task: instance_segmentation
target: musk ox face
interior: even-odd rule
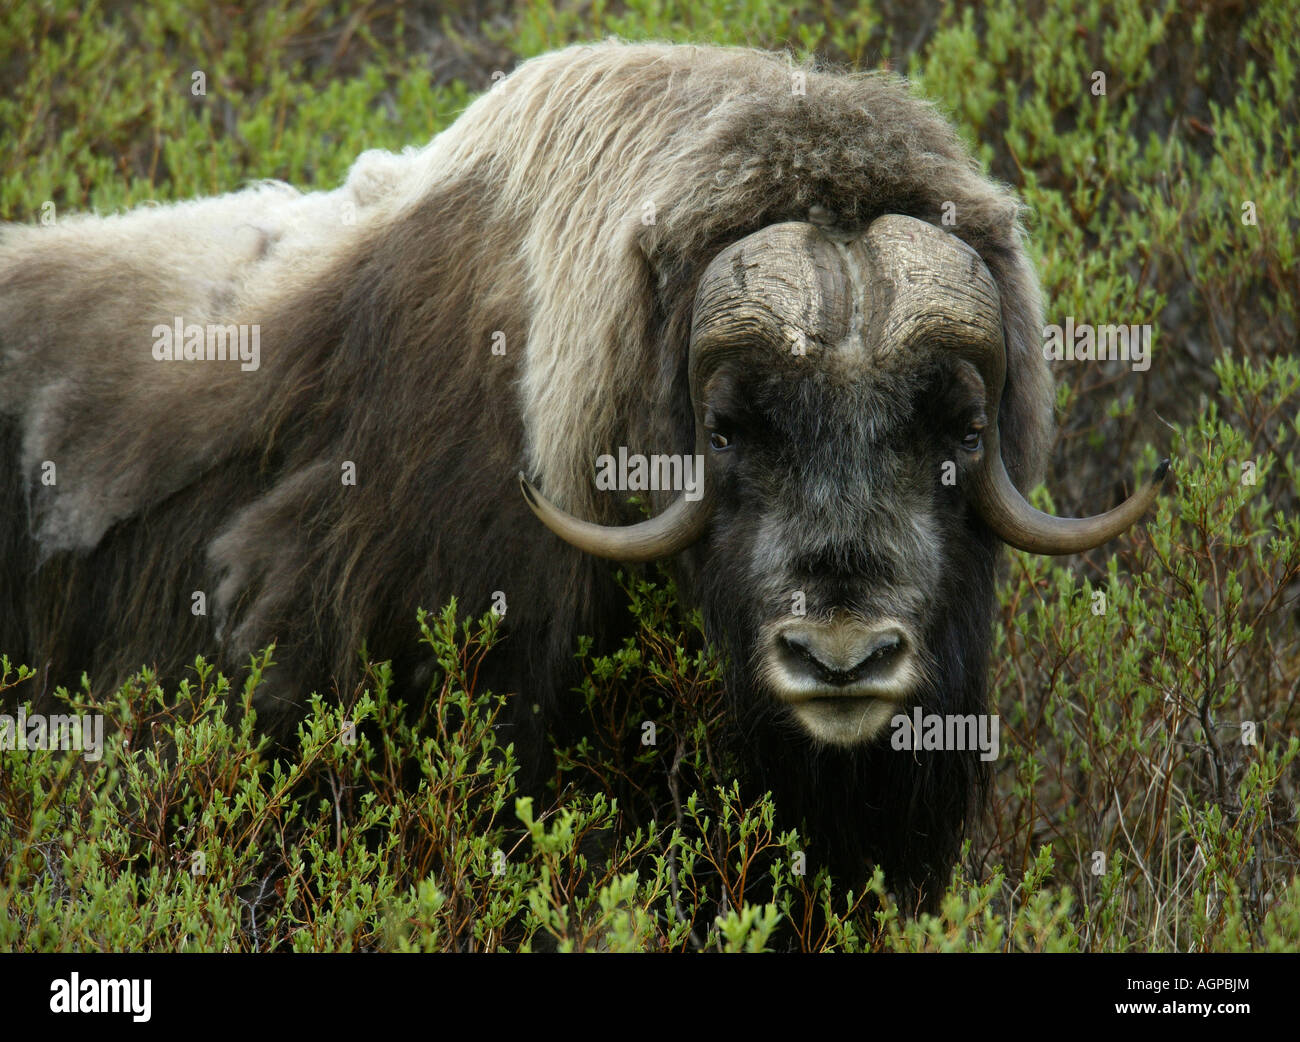
[[[945,476],[959,480],[978,454],[984,407],[977,378],[966,363],[940,359],[904,369],[862,366],[851,338],[824,349],[812,365],[798,364],[775,348],[771,367],[728,366],[709,383],[706,414],[717,499],[710,533],[698,547],[698,572],[727,579],[707,585],[706,613],[713,640],[728,645],[738,670],[733,684],[788,714],[813,739],[839,745],[861,744],[875,738],[897,712],[940,674],[933,646],[942,639],[945,611],[935,597],[952,571],[985,554],[961,496]]]
[[[586,524],[559,511],[525,482],[524,493],[543,522],[576,546],[615,559],[650,560],[693,547],[710,636],[731,652],[734,683],[819,742],[844,747],[870,743],[906,703],[956,682],[939,652],[961,611],[946,575],[988,557],[989,530],[1015,546],[1047,553],[1070,553],[1102,543],[1127,528],[1150,505],[1160,479],[1105,515],[1080,520],[1052,518],[1028,506],[1005,473],[996,422],[1005,379],[1005,345],[997,286],[978,254],[954,235],[909,217],[890,214],[856,235],[797,222],[772,225],[722,249],[699,279],[688,359],[697,456],[705,460],[705,495],[679,501],[657,518],[622,530]]]

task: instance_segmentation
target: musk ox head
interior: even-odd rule
[[[998,287],[979,255],[958,237],[912,217],[886,214],[857,235],[797,221],[771,225],[726,247],[708,264],[695,293],[688,358],[696,457],[705,461],[704,495],[680,499],[654,519],[626,527],[596,526],[559,511],[520,475],[529,505],[551,530],[579,549],[614,560],[648,561],[695,549],[713,635],[744,663],[740,679],[786,712],[812,738],[838,747],[869,743],[921,689],[947,677],[940,656],[959,591],[946,578],[989,558],[988,532],[1023,550],[1064,555],[1097,546],[1126,530],[1149,508],[1163,475],[1113,510],[1087,519],[1061,519],[1033,509],[1012,484],[1003,461],[998,417],[1006,374],[1006,346]]]

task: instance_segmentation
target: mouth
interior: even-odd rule
[[[892,719],[900,710],[898,700],[867,695],[838,695],[808,697],[796,702],[787,702],[796,720],[811,737],[826,744],[847,747],[868,743],[888,728]]]

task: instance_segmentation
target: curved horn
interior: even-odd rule
[[[581,520],[555,506],[520,471],[519,478],[522,492],[529,506],[546,527],[562,539],[580,550],[602,558],[637,563],[653,561],[678,553],[699,539],[713,514],[713,491],[707,461],[702,475],[703,495],[693,502],[680,495],[661,515],[629,526],[603,525]],[[693,337],[690,349],[689,375],[692,399],[695,403],[695,453],[697,459],[708,460],[708,444],[697,390],[700,366],[697,342]]]
[[[680,497],[659,516],[628,526],[606,526],[583,521],[557,508],[520,474],[521,489],[531,509],[552,532],[579,549],[599,557],[628,562],[648,562],[678,553],[702,537],[714,510],[714,477],[704,416],[707,378],[726,360],[747,356],[757,344],[786,343],[799,326],[789,316],[812,316],[847,328],[849,308],[841,267],[833,247],[814,226],[793,222],[769,226],[728,246],[715,257],[701,277],[696,296],[688,360],[688,378],[695,420],[695,455],[705,461],[702,498],[692,502]]]
[[[580,520],[554,506],[520,472],[519,477],[522,492],[529,506],[546,527],[568,543],[594,556],[628,562],[642,563],[660,559],[681,551],[699,539],[712,514],[712,503],[707,477],[703,497],[695,502],[680,497],[660,515],[630,526],[606,526]]]
[[[1019,549],[1040,554],[1061,555],[1082,552],[1096,547],[1120,535],[1145,515],[1157,497],[1170,463],[1168,457],[1162,460],[1149,484],[1109,511],[1086,518],[1060,518],[1037,510],[1024,499],[1009,478],[994,439],[987,445],[988,459],[981,472],[975,495],[977,509],[991,529],[1004,541]]]
[[[1002,540],[1020,549],[1041,554],[1062,555],[1089,550],[1123,533],[1145,514],[1156,498],[1169,467],[1169,459],[1162,460],[1151,482],[1112,510],[1087,518],[1061,518],[1038,511],[1025,500],[1007,474],[1001,453],[997,422],[1006,369],[1006,353],[998,291],[991,275],[976,252],[958,238],[917,219],[892,214],[875,220],[865,236],[878,272],[893,285],[894,295],[875,342],[898,349],[923,340],[937,343],[975,364],[985,385],[988,421],[984,439],[984,460],[973,491],[973,501],[982,518]]]

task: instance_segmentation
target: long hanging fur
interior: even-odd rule
[[[1007,467],[1022,489],[1039,480],[1049,440],[1051,385],[1036,345],[1042,310],[1011,193],[984,178],[947,123],[892,75],[827,73],[753,50],[608,43],[567,49],[526,62],[422,149],[361,155],[340,189],[308,194],[267,182],[225,196],[0,231],[0,624],[0,650],[37,666],[42,691],[88,672],[103,691],[146,662],[174,675],[201,650],[232,668],[274,638],[281,662],[260,709],[289,721],[308,691],[352,682],[359,644],[417,675],[424,664],[410,638],[415,609],[455,597],[477,613],[505,592],[507,635],[491,682],[519,693],[515,741],[539,745],[548,714],[564,694],[576,633],[606,633],[616,605],[607,567],[555,541],[527,511],[512,478],[524,468],[557,504],[596,521],[629,520],[593,488],[592,459],[623,444],[683,451],[692,443],[684,363],[696,279],[721,247],[768,224],[825,213],[850,230],[892,211],[940,224],[947,206],[953,231],[981,253],[1001,291],[1010,372],[999,418]],[[260,366],[155,360],[155,325],[185,323],[259,326]],[[205,592],[208,615],[193,615],[193,592]],[[341,482],[346,463],[355,466],[356,486]]]

